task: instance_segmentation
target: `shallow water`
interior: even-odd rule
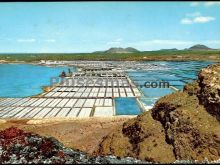
[[[26,97],[39,94],[43,92],[42,88],[40,87],[50,85],[50,78],[58,76],[64,69],[67,73],[68,68],[60,67],[50,67],[42,66],[27,64],[0,64],[0,97]]]

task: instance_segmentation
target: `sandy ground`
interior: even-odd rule
[[[61,119],[39,120],[10,120],[8,121],[0,120],[0,130],[4,130],[4,129],[12,126],[17,127],[26,131],[27,131],[39,134],[43,136],[50,136],[54,137],[63,143],[65,146],[80,150],[92,154],[94,150],[96,150],[103,137],[112,131],[118,126],[123,124],[128,119],[135,116],[122,116],[120,117],[103,118],[99,118],[75,119]]]

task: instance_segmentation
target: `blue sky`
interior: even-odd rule
[[[220,48],[220,2],[126,2],[52,2],[42,3],[44,2],[34,3],[16,2],[14,3],[0,3],[0,52],[89,52],[107,49],[111,47],[127,47],[131,46],[140,50],[155,50],[167,48],[174,48],[183,49],[191,46],[195,44],[204,44],[213,48]]]

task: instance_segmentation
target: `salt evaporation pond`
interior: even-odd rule
[[[115,98],[115,105],[116,111],[116,115],[137,115],[141,113],[141,110],[138,104],[137,105],[137,101],[136,98],[132,97],[123,98],[117,97],[119,98]]]
[[[139,70],[131,71],[127,72],[128,75],[139,88],[142,91],[143,95],[141,99],[145,104],[149,106],[153,106],[156,101],[161,97],[171,93],[175,91],[174,89],[170,88],[145,88],[144,85],[146,81],[149,82],[163,82],[161,81],[169,82],[169,85],[181,90],[183,89],[184,85],[193,81],[197,79],[197,75],[199,71],[203,68],[204,68],[213,63],[213,62],[190,61],[188,62],[171,62],[157,61],[155,62],[146,62],[146,63],[160,66],[164,66],[165,70]]]
[[[157,61],[155,62],[144,62],[150,64],[158,65],[160,69],[148,70],[138,70],[128,71],[127,73],[142,93],[141,101],[145,103],[148,106],[153,106],[156,101],[161,97],[165,95],[169,94],[175,91],[171,88],[147,88],[143,86],[146,81],[151,82],[155,82],[168,81],[170,85],[176,88],[181,90],[185,84],[191,82],[197,78],[197,74],[201,69],[206,67],[213,62],[200,62],[196,61],[184,62],[171,62]],[[67,73],[68,67],[49,67],[36,65],[24,64],[0,64],[0,97],[26,97],[35,95],[39,94],[43,92],[41,87],[44,86],[50,85],[50,78],[58,76],[64,69]],[[137,103],[136,98],[115,98],[115,102],[117,115],[136,115],[141,113],[140,108]],[[161,69],[161,66],[164,67],[164,69]],[[75,71],[74,67],[72,71]]]

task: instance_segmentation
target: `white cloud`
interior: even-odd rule
[[[197,2],[193,2],[189,5],[193,7],[196,6],[197,6],[201,3]]]
[[[220,5],[220,2],[216,2],[212,1],[214,2],[211,1],[209,2],[204,2],[204,5],[208,7],[211,6]]]
[[[195,23],[204,23],[209,22],[215,20],[215,18],[214,17],[206,16],[198,16],[200,17],[195,17],[193,21]]]
[[[220,2],[216,1],[211,1],[207,2],[202,2],[204,3],[200,2],[194,2],[190,3],[190,6],[195,7],[201,5],[206,6],[204,7],[209,7],[213,6],[220,5]]]
[[[192,24],[193,23],[191,19],[187,18],[183,18],[181,21],[181,24]]]
[[[208,16],[202,16],[200,12],[193,12],[195,13],[190,13],[186,14],[186,17],[182,19],[181,19],[180,23],[183,24],[187,24],[202,23],[206,23],[212,21],[216,20],[215,19],[214,17]]]
[[[48,42],[52,42],[50,43],[55,42],[57,41],[54,39],[48,39],[44,41]]]
[[[24,42],[31,43],[36,41],[36,39],[17,39],[17,42]]]

